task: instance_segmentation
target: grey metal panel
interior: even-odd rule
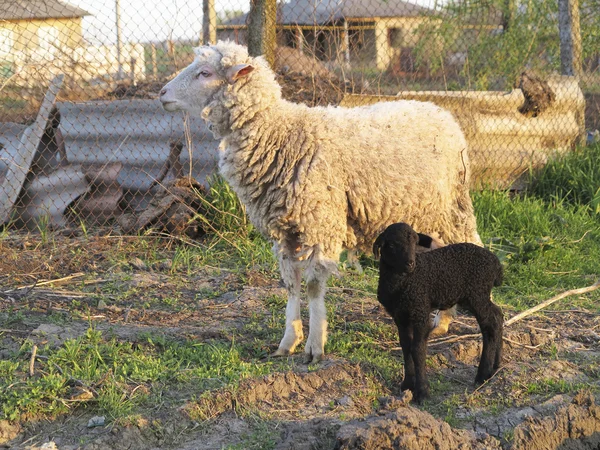
[[[65,102],[56,104],[61,114],[61,129],[64,136],[68,162],[76,164],[104,164],[118,162],[124,163],[118,179],[124,190],[137,191],[142,194],[150,188],[166,162],[169,154],[171,141],[179,140],[185,145],[180,160],[184,168],[182,173],[187,174],[189,170],[189,153],[187,149],[184,131],[184,117],[182,113],[166,113],[158,100],[119,100],[113,101],[83,102],[79,103]],[[200,182],[205,183],[206,177],[215,172],[217,165],[218,143],[207,130],[202,120],[189,118],[193,146],[192,165],[192,174]]]
[[[0,198],[0,224],[4,223],[9,219],[10,213],[27,176],[45,129],[58,93],[62,85],[64,75],[61,74],[55,77],[50,83],[35,121],[33,124],[23,130],[15,155],[11,160],[7,161],[8,167],[5,175],[0,186],[0,190],[3,194]]]
[[[23,125],[14,123],[0,123],[0,178],[6,176],[10,162],[15,160],[20,143],[20,139],[27,125]]]
[[[60,167],[49,175],[44,174],[36,177],[27,185],[21,200],[16,206],[16,226],[23,226],[34,230],[41,217],[48,216],[50,226],[57,227],[64,226],[65,222],[63,213],[70,204],[88,191],[89,185],[84,173],[80,167],[70,165],[65,167]]]

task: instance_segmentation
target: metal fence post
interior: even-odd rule
[[[276,41],[276,0],[251,0],[251,5],[248,17],[248,49],[251,56],[263,55],[272,67],[274,64],[274,60]]]

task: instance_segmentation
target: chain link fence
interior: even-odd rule
[[[181,211],[172,208],[183,192],[199,191],[216,170],[217,144],[200,120],[164,112],[156,96],[167,80],[193,60],[193,48],[204,40],[229,39],[246,45],[249,35],[249,1],[225,0],[184,1],[138,0],[0,0],[0,224],[31,229],[84,223],[115,223],[127,232],[137,232],[167,215],[169,224]],[[532,167],[539,167],[555,154],[569,151],[600,125],[600,0],[584,0],[564,16],[557,0],[290,0],[277,4],[274,67],[286,99],[311,105],[357,105],[398,98],[432,101],[452,111],[462,125],[470,145],[474,185],[519,186],[520,177]],[[198,184],[180,182],[190,175]],[[573,67],[564,66],[570,54]],[[575,70],[576,77],[560,76]]]

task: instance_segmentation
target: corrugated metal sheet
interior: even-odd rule
[[[64,136],[67,158],[69,163],[86,165],[91,164],[105,164],[119,162],[124,164],[117,179],[126,191],[144,194],[150,189],[159,176],[168,159],[171,141],[181,141],[184,145],[180,160],[185,174],[189,173],[190,159],[186,145],[183,114],[168,113],[163,110],[158,100],[120,100],[78,103],[66,102],[56,104],[62,116],[60,127]],[[207,130],[202,120],[190,118],[189,122],[192,138],[192,175],[203,184],[207,176],[216,170],[218,143]]]
[[[167,114],[156,100],[121,100],[77,103],[65,102],[55,104],[60,114],[60,124],[57,129],[57,118],[53,116],[53,129],[47,130],[48,138],[42,140],[34,156],[30,156],[20,171],[19,186],[14,194],[24,185],[17,204],[11,195],[10,204],[5,205],[6,221],[12,208],[16,225],[33,228],[46,215],[53,226],[66,224],[64,215],[69,207],[75,218],[101,222],[112,217],[118,217],[122,212],[144,209],[154,194],[158,185],[175,177],[190,174],[190,154],[186,137],[183,114]],[[216,171],[218,141],[214,140],[201,120],[190,118],[188,123],[191,137],[191,174],[197,181],[206,184],[206,177]],[[0,124],[0,183],[15,185],[15,164],[23,158],[22,140],[29,134],[30,127],[17,124]],[[0,188],[2,204],[7,203],[9,190]]]

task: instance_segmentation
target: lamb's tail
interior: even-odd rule
[[[504,270],[502,265],[498,259],[498,268],[496,278],[494,282],[494,286],[499,286],[502,284],[504,276]]]

